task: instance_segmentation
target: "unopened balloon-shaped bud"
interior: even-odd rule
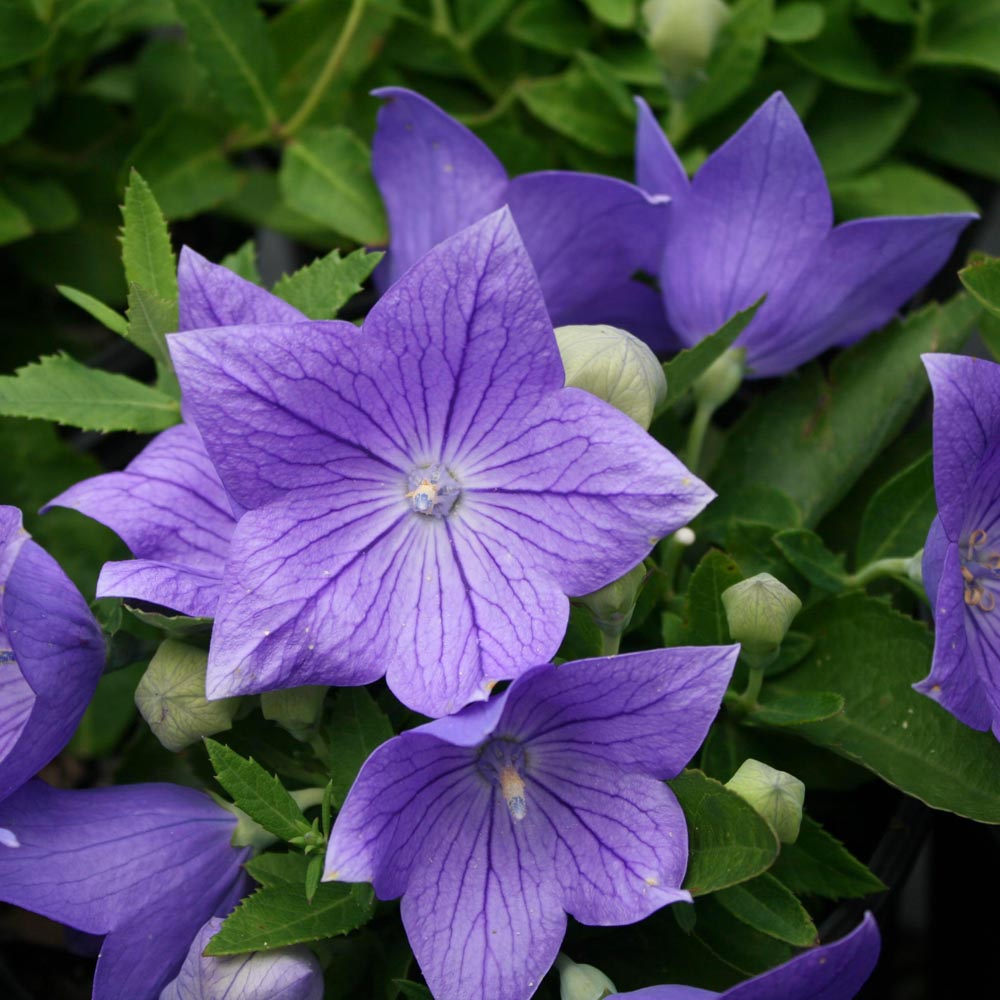
[[[273,720],[297,739],[306,740],[315,730],[321,716],[327,686],[309,686],[264,692],[259,698],[264,719]]]
[[[794,843],[799,835],[806,786],[792,774],[775,769],[757,760],[747,759],[725,786],[750,804],[759,815],[767,821],[782,843]]]
[[[628,626],[631,620],[637,598],[646,574],[645,566],[641,563],[623,576],[595,592],[575,599],[590,611],[596,623],[603,633],[614,638],[620,637]]]
[[[617,992],[615,985],[603,972],[591,965],[575,963],[563,954],[559,954],[556,962],[560,977],[560,1000],[602,1000]]]
[[[170,751],[178,752],[203,738],[229,729],[241,699],[236,697],[210,701],[205,696],[207,653],[200,649],[169,638],[162,643],[153,657],[136,690],[135,701],[138,709],[161,744]]]
[[[729,400],[739,387],[742,382],[745,369],[745,351],[741,348],[729,348],[718,357],[694,382],[692,390],[699,405],[715,410]]]
[[[765,666],[774,659],[791,624],[801,608],[801,602],[797,596],[776,578],[767,573],[762,573],[727,588],[721,595],[732,639],[741,644],[741,654],[751,666]]]
[[[713,50],[718,32],[731,15],[723,0],[645,0],[641,11],[647,30],[647,42],[659,59],[670,80],[683,81],[704,68]]]
[[[600,324],[563,326],[555,329],[558,346],[566,373],[566,386],[580,388],[606,401],[631,417],[644,428],[648,428],[656,409],[666,398],[667,385],[662,366],[647,345],[627,331],[611,326]]]

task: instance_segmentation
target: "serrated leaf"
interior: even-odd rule
[[[740,569],[730,556],[716,549],[711,549],[702,559],[693,573],[687,590],[685,615],[693,643],[705,645],[722,645],[730,642],[729,629],[725,611],[721,598],[722,591],[744,579]]]
[[[844,700],[841,695],[831,692],[812,692],[807,694],[776,698],[767,697],[752,711],[749,720],[776,727],[795,726],[810,722],[819,722],[837,715],[844,707]]]
[[[1000,317],[1000,258],[983,256],[958,272],[963,284],[982,306],[995,316]]]
[[[0,414],[49,420],[87,430],[106,432],[123,430],[150,433],[161,430],[180,422],[180,410],[177,401],[159,390],[122,375],[88,367],[65,354],[43,356],[39,361],[17,369],[14,375],[0,377]]]
[[[254,880],[264,887],[286,886],[303,887],[310,859],[299,853],[283,853],[267,852],[252,858],[244,863],[244,867]]]
[[[272,775],[250,758],[244,758],[230,748],[207,738],[205,744],[218,781],[232,797],[235,804],[266,830],[287,841],[308,833],[311,828],[299,807],[277,777]]]
[[[56,285],[57,291],[70,301],[82,309],[108,329],[123,337],[127,336],[128,324],[125,318],[96,298],[83,291],[64,285]]]
[[[140,285],[168,302],[175,302],[177,298],[176,263],[164,217],[149,186],[139,173],[133,170],[127,187],[123,206],[122,257],[127,283]]]
[[[178,310],[176,301],[168,301],[133,282],[129,287],[127,312],[128,322],[126,337],[155,360],[158,376],[158,386],[176,398],[181,395],[166,341],[166,334],[178,330]]]
[[[313,319],[322,320],[334,318],[346,302],[361,290],[362,285],[385,254],[379,253],[369,253],[361,248],[342,258],[339,250],[335,250],[323,257],[319,258],[290,275],[282,276],[271,291]]]
[[[794,529],[779,532],[773,536],[773,541],[787,561],[813,585],[835,592],[841,590],[847,582],[842,557],[830,552],[821,538],[813,532],[806,529]]]
[[[205,951],[205,955],[220,956],[267,950],[342,935],[354,930],[370,919],[373,909],[373,892],[368,884],[320,883],[313,901],[307,902],[302,885],[278,885],[262,888],[241,903],[211,940]]]
[[[393,736],[392,725],[365,688],[352,688],[339,691],[332,707],[326,732],[331,754],[328,762],[333,786],[333,802],[340,807],[358,772],[365,761],[374,750]]]
[[[716,332],[703,339],[693,346],[682,351],[662,366],[667,380],[667,392],[666,405],[671,406],[683,399],[694,383],[733,343],[750,322],[763,302],[763,298],[747,309],[736,314]]]
[[[680,801],[687,821],[689,836],[689,863],[684,885],[694,896],[712,893],[755,877],[768,869],[777,857],[779,848],[777,837],[768,825],[745,800],[698,770],[689,769],[668,783]]]
[[[277,65],[274,50],[269,40],[263,15],[254,0],[174,0],[177,12],[185,27],[197,60],[222,104],[239,120],[261,128],[273,125],[277,117],[272,98],[277,84]]]
[[[856,898],[885,890],[884,884],[837,840],[807,815],[803,815],[799,836],[795,843],[783,845],[780,856],[771,872],[792,891],[801,895],[810,895],[831,899]]]
[[[384,244],[387,239],[387,227],[383,205],[371,173],[370,150],[349,129],[340,126],[332,128],[306,128],[287,147],[279,175],[280,187],[285,200],[292,209],[361,243],[372,245]]]
[[[859,531],[856,554],[856,565],[860,567],[880,559],[913,555],[922,548],[937,509],[934,485],[932,456],[928,454],[885,483],[874,495],[866,507]]]
[[[764,874],[739,885],[723,890],[716,894],[715,899],[722,907],[742,922],[762,933],[799,947],[807,947],[816,943],[818,936],[816,928],[808,914],[790,890],[770,874]]]
[[[227,255],[220,261],[220,265],[232,271],[239,276],[256,284],[261,284],[261,278],[257,266],[257,249],[255,240],[251,239],[246,241],[235,251]]]
[[[1000,745],[992,735],[969,729],[929,698],[912,690],[911,685],[929,673],[933,639],[923,625],[898,613],[883,601],[852,593],[814,605],[797,618],[796,628],[815,637],[815,647],[797,667],[768,682],[768,693],[778,698],[827,690],[834,684],[845,702],[843,711],[830,719],[797,727],[797,734],[869,769],[887,782],[931,806],[987,823],[1000,823]]]

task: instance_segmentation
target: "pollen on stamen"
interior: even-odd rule
[[[523,820],[526,815],[526,809],[525,788],[523,780],[514,765],[509,764],[500,770],[500,780],[501,790],[513,819],[517,821]]]

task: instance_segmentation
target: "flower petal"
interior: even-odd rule
[[[426,252],[447,238],[502,206],[508,179],[503,167],[482,140],[427,99],[405,88],[389,87],[373,91],[374,96],[387,100],[380,110],[372,148],[372,168],[388,213],[391,237],[390,251],[383,280],[390,286]]]
[[[935,516],[928,533],[923,552],[922,563],[922,580],[928,600],[933,608],[935,604],[943,565],[949,543],[941,524],[940,517]]]
[[[643,98],[636,96],[637,116],[636,149],[636,178],[638,186],[651,194],[666,195],[675,200],[682,198],[689,192],[690,184],[684,167],[649,106]]]
[[[669,345],[665,315],[659,291],[632,277],[640,271],[652,277],[658,273],[663,253],[668,206],[665,197],[651,197],[637,187],[617,179],[590,174],[554,171],[527,174],[512,181],[505,196],[537,275],[553,325],[608,323],[626,329],[648,341],[657,350]]]
[[[781,93],[774,94],[731,139],[712,154],[695,176],[689,194],[671,207],[661,281],[669,321],[685,344],[692,344],[720,327],[737,312],[746,308],[780,281],[800,270],[804,260],[829,231],[833,221],[830,197],[820,163],[797,114]],[[750,343],[756,320],[743,334],[740,343]]]
[[[508,730],[535,747],[569,751],[633,771],[642,771],[663,779],[675,776],[690,760],[703,741],[717,713],[739,651],[739,646],[719,647],[676,647],[573,662],[535,670],[511,686],[499,729]]]
[[[969,214],[857,219],[837,227],[817,246],[799,274],[790,273],[788,280],[775,287],[760,311],[752,337],[747,337],[748,365],[756,376],[784,374],[833,346],[850,344],[888,322],[905,302],[931,279],[950,257],[961,231],[976,216]]]
[[[179,309],[179,330],[183,331],[243,324],[292,323],[306,321],[307,317],[292,306],[254,283],[244,279],[225,267],[212,263],[185,245],[181,250],[178,267]]]
[[[35,694],[30,716],[23,724],[19,739],[0,760],[0,799],[21,786],[59,753],[73,734],[95,690],[104,668],[105,648],[102,634],[84,599],[53,558],[31,540],[24,543],[8,576],[2,597],[3,621],[12,654],[22,678]],[[23,687],[15,682],[23,696]]]
[[[499,423],[455,461],[468,487],[468,503],[463,515],[473,530],[552,577],[570,595],[588,594],[622,575],[644,558],[658,539],[692,520],[715,494],[630,418],[580,389],[567,389],[546,398],[521,420],[517,432]]]

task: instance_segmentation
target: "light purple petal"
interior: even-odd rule
[[[949,544],[948,540],[944,533],[939,516],[935,516],[931,524],[925,544],[922,559],[922,580],[925,591],[932,608],[935,604],[943,566]]]
[[[181,331],[245,324],[290,323],[305,321],[306,317],[298,310],[259,286],[238,276],[227,268],[213,264],[185,245],[181,251],[178,267],[179,309],[179,327]]]
[[[5,687],[5,694],[17,693],[16,721],[9,720],[4,752],[0,756],[0,799],[13,792],[56,756],[70,739],[94,692],[104,667],[105,647],[101,631],[82,596],[53,559],[33,541],[24,542],[7,579],[2,598],[2,618],[8,646],[22,680],[8,674],[12,688]],[[28,719],[22,719],[26,703],[25,683],[35,695]],[[20,735],[14,744],[9,737],[20,726]]]
[[[815,246],[828,234],[832,224],[832,211],[828,190],[818,158],[795,111],[780,92],[771,97],[732,138],[711,155],[695,176],[689,194],[671,207],[661,281],[669,321],[683,341],[689,345],[718,329],[738,311],[745,309],[780,281],[799,271]],[[753,323],[742,336],[744,341],[749,338]]]
[[[445,716],[425,724],[412,731],[432,735],[455,746],[466,747],[476,746],[486,740],[493,732],[503,712],[510,689],[493,696],[487,701],[470,704],[454,715]]]
[[[36,700],[35,693],[24,678],[11,652],[3,649],[0,653],[0,762],[5,762],[14,750],[25,728]],[[0,632],[0,645],[6,645],[5,637]]]
[[[258,508],[291,490],[318,486],[363,472],[369,478],[406,468],[393,411],[380,395],[374,381],[387,363],[385,348],[347,322],[331,321],[285,325],[247,326],[174,335],[168,339],[187,405],[202,435],[207,451],[229,493],[246,509]]]
[[[690,186],[684,167],[649,106],[643,98],[636,96],[637,114],[636,153],[636,178],[638,186],[651,194],[667,195],[676,202],[688,193]]]
[[[385,265],[385,284],[392,284],[425,253],[450,236],[502,206],[508,178],[500,162],[474,134],[421,95],[400,87],[387,87],[372,92],[387,101],[380,110],[372,150],[372,169],[387,209],[391,236],[390,253]]]
[[[222,925],[222,919],[216,918],[207,922],[194,938],[178,977],[162,991],[158,1000],[323,1000],[323,972],[314,954],[305,947],[298,946],[229,957],[210,957],[202,954],[209,941]]]
[[[93,934],[103,934],[124,926],[154,900],[176,900],[178,908],[194,907],[201,894],[226,872],[231,881],[237,877],[243,854],[229,845],[236,819],[201,792],[164,783],[70,791],[55,790],[35,780],[0,803],[0,825],[13,832],[21,846],[15,849],[0,848],[0,899]]]
[[[462,515],[472,529],[551,576],[571,595],[586,594],[620,577],[645,557],[657,540],[692,520],[716,494],[623,413],[581,390],[567,389],[546,398],[523,420],[517,434],[492,429],[455,461],[468,488],[468,504]]]
[[[659,292],[633,277],[639,270],[652,277],[658,274],[664,248],[668,207],[666,198],[649,196],[636,187],[621,180],[590,174],[553,171],[528,174],[512,181],[505,197],[534,266],[553,325],[611,323],[646,339],[656,350],[668,346],[666,320]]]
[[[22,547],[30,537],[28,533],[23,527],[21,511],[17,507],[6,505],[0,505],[0,582],[5,582],[8,577]]]
[[[161,433],[121,472],[108,473],[78,483],[46,505],[74,508],[112,529],[127,543],[137,560],[104,565],[98,587],[98,596],[117,596],[154,602],[188,615],[212,616],[218,597],[218,589],[236,520],[229,500],[195,428],[180,424]]]
[[[632,771],[641,771],[663,779],[675,776],[690,760],[703,741],[717,713],[739,651],[739,646],[719,647],[677,647],[567,663],[554,667],[540,668],[512,685],[498,731],[510,731],[533,746],[591,756],[597,762],[607,762]]]
[[[747,347],[747,362],[754,375],[769,376],[786,373],[832,346],[850,344],[892,319],[899,308],[934,276],[950,256],[961,231],[975,216],[971,214],[858,219],[835,228],[816,248],[801,271],[776,284],[742,343]]]
[[[934,393],[933,447],[935,488],[940,520],[946,536],[951,542],[959,542],[962,531],[975,526],[963,524],[971,498],[977,497],[977,478],[982,475],[981,463],[991,443],[1000,440],[1000,365],[976,358],[941,354],[924,354],[923,359]]]

